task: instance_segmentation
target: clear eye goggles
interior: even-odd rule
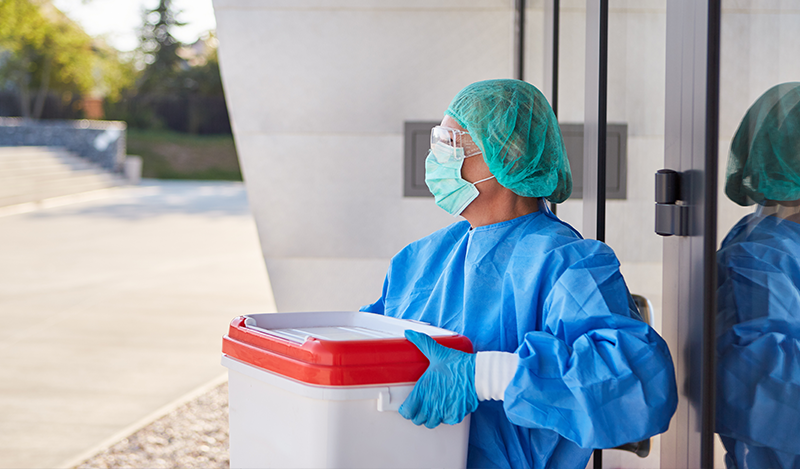
[[[431,131],[431,149],[435,149],[437,145],[445,145],[450,147],[463,149],[463,152],[455,152],[456,158],[459,159],[476,155],[482,153],[478,147],[469,136],[469,132],[459,130],[447,127],[439,126],[434,126]],[[463,157],[457,158],[462,155],[463,153]]]

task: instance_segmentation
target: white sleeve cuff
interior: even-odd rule
[[[504,400],[504,394],[507,387],[514,376],[518,367],[519,357],[513,353],[489,351],[491,352],[479,352],[476,354],[475,375],[475,386],[478,399],[482,401],[487,400]]]

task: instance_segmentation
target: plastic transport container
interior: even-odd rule
[[[427,367],[428,361],[418,349],[403,337],[404,330],[411,329],[428,334],[441,344],[467,352],[473,351],[469,339],[450,331],[422,323],[359,312],[316,312],[255,314],[234,318],[224,339],[222,363],[229,370],[230,461],[232,468],[463,468],[466,464],[469,424],[469,416],[460,424],[454,426],[443,424],[434,429],[418,426],[400,416],[397,410]]]

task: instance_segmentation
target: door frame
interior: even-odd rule
[[[665,168],[679,172],[679,204],[688,206],[688,236],[667,236],[663,242],[663,313],[662,334],[669,345],[675,366],[679,397],[679,405],[670,427],[661,440],[661,467],[713,468],[716,378],[716,338],[715,331],[717,278],[716,273],[719,82],[721,0],[670,0],[667,4],[665,122]]]

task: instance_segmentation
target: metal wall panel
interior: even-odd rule
[[[606,199],[627,199],[627,134],[628,126],[624,123],[607,124],[606,153]],[[584,150],[584,124],[576,124],[560,123],[561,131],[569,161],[573,179],[573,190],[570,197],[574,199],[583,198]]]
[[[430,149],[430,143],[431,129],[441,123],[437,121],[417,121],[413,122],[405,122],[404,127],[404,197],[433,197],[425,182],[425,160]]]

